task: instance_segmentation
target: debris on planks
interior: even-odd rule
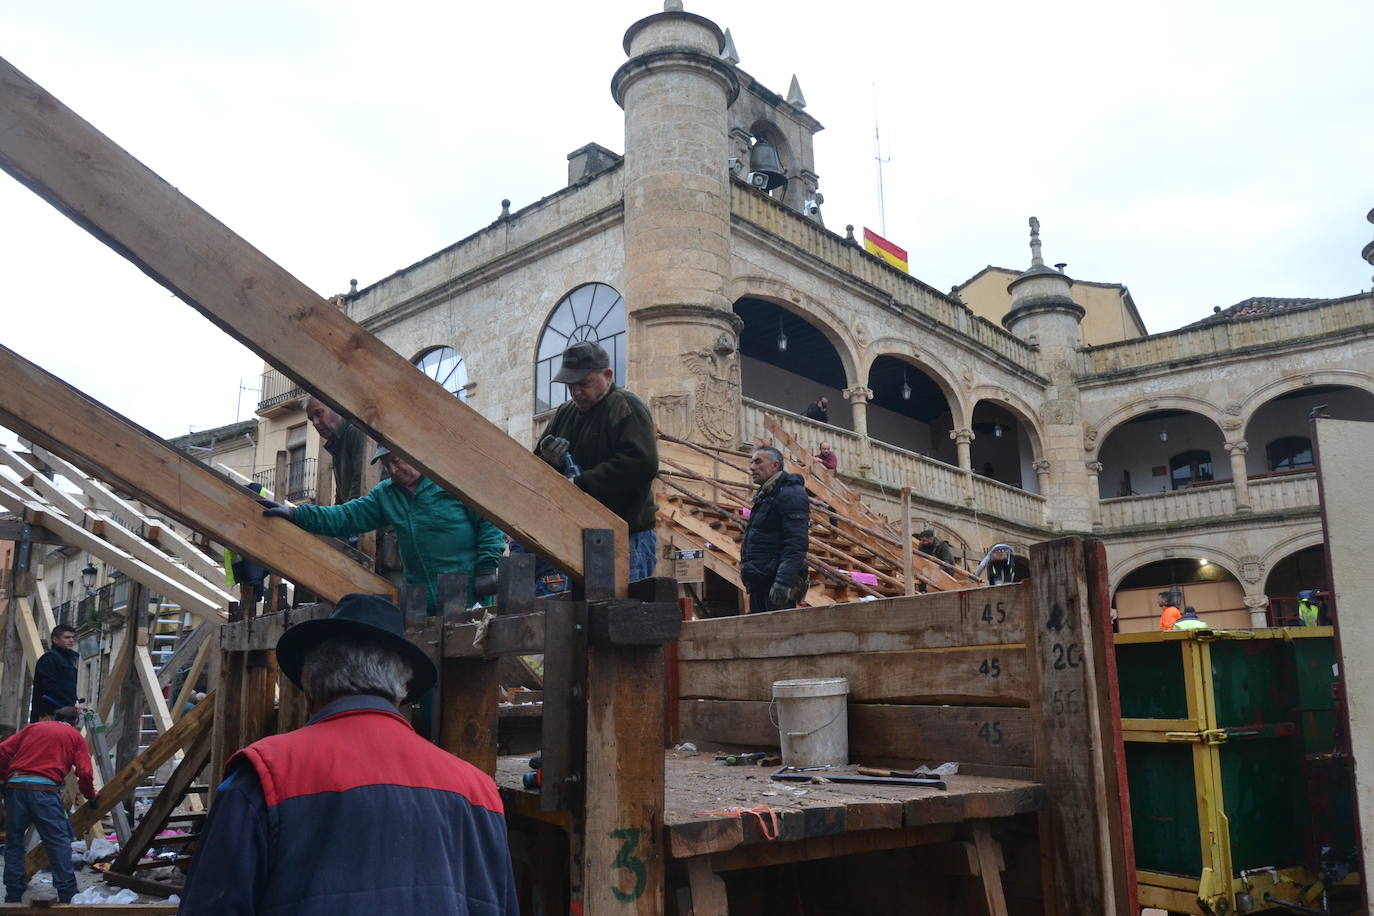
[[[786,472],[802,475],[812,496],[810,539],[807,559],[811,574],[803,604],[817,606],[907,594],[907,562],[920,591],[945,591],[980,586],[977,577],[910,547],[909,560],[902,554],[903,535],[861,501],[860,497],[833,472],[812,460],[798,442],[778,426],[768,425],[784,458]],[[741,590],[739,543],[743,536],[754,489],[747,472],[748,453],[700,445],[659,432],[660,473],[657,486],[660,536],[672,548],[704,550],[705,567]]]

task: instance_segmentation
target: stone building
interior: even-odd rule
[[[762,437],[770,415],[807,443],[832,442],[843,472],[879,510],[894,513],[900,487],[912,486],[919,518],[937,528],[971,566],[998,540],[1017,548],[1066,532],[1093,533],[1107,540],[1111,582],[1124,630],[1153,627],[1155,593],[1169,585],[1182,585],[1186,600],[1219,626],[1263,625],[1272,601],[1326,583],[1307,415],[1320,404],[1337,417],[1374,418],[1374,303],[1367,293],[1334,300],[1249,300],[1180,330],[1149,335],[1124,284],[1075,282],[1064,270],[1045,266],[1035,227],[1027,269],[987,268],[950,295],[892,268],[823,223],[812,137],[821,129],[796,84],[782,97],[744,72],[719,27],[669,1],[667,10],[630,25],[610,88],[625,117],[624,155],[590,143],[569,154],[569,185],[495,222],[377,283],[339,297],[339,307],[511,435],[530,444],[565,391],[549,379],[558,354],[571,341],[596,338],[613,354],[617,377],[646,399],[665,432],[732,448]],[[318,457],[318,441],[305,422],[294,383],[270,371],[264,381],[257,467],[272,467],[282,451],[295,463]],[[803,419],[804,406],[824,394],[830,401],[828,424]]]

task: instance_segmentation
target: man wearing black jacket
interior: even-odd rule
[[[784,472],[781,452],[773,446],[762,446],[755,450],[750,465],[750,476],[758,487],[741,548],[741,577],[749,595],[750,610],[754,612],[794,607],[806,588],[809,511],[809,499],[801,476]]]
[[[34,669],[31,717],[32,722],[49,719],[56,709],[77,705],[77,668],[80,654],[75,650],[76,630],[68,625],[57,625],[50,634],[50,649],[39,658]]]

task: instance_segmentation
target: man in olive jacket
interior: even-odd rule
[[[652,577],[656,564],[656,505],[651,486],[658,471],[657,434],[648,408],[636,395],[615,385],[608,353],[596,342],[584,341],[573,344],[563,353],[561,368],[553,379],[567,385],[571,400],[559,406],[536,450],[539,456],[626,522],[629,530],[630,581]]]
[[[750,610],[754,612],[794,607],[806,588],[810,506],[803,480],[799,475],[784,472],[781,452],[773,446],[761,446],[754,452],[749,468],[752,481],[759,486],[741,547],[740,574],[749,595]]]
[[[265,516],[286,518],[307,531],[341,538],[390,525],[394,526],[407,583],[427,586],[429,611],[438,611],[438,576],[442,573],[462,572],[469,574],[469,606],[479,597],[495,593],[498,561],[505,551],[505,537],[497,527],[422,475],[417,469],[382,445],[378,445],[372,462],[382,461],[389,476],[364,496],[336,506],[289,506],[262,500]]]

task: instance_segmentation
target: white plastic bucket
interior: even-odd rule
[[[848,763],[847,698],[849,688],[847,677],[833,678],[814,678],[774,681],[773,686],[773,705],[777,708],[774,723],[779,729],[782,763],[787,766],[803,767],[842,766]]]

